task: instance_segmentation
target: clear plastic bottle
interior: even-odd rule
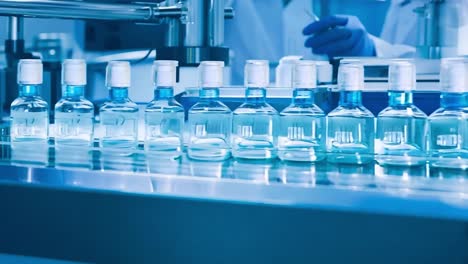
[[[273,159],[277,157],[277,140],[279,117],[278,112],[266,102],[266,88],[269,83],[269,65],[268,61],[260,60],[247,60],[245,67],[245,102],[233,112],[232,154],[235,158],[252,159]]]
[[[145,149],[148,153],[171,159],[180,157],[183,149],[184,108],[174,99],[174,87],[176,84],[176,68],[178,65],[178,61],[158,60],[153,63],[153,82],[156,88],[154,90],[154,99],[146,106],[145,115],[145,124],[146,128],[145,139]]]
[[[128,98],[128,90],[131,84],[130,75],[130,66],[129,62],[123,61],[112,61],[108,63],[106,70],[106,85],[110,92],[110,100],[104,103],[99,109],[100,117],[100,124],[103,131],[100,140],[100,146],[104,148],[125,149],[135,149],[138,145],[138,106]]]
[[[94,107],[92,103],[84,97],[84,93],[86,85],[86,64],[84,60],[69,59],[64,61],[62,65],[62,98],[55,104],[55,142],[56,146],[64,145],[79,146],[91,146],[93,141],[94,121]]]
[[[325,114],[314,102],[314,88],[316,88],[316,69],[314,61],[307,61],[298,61],[293,68],[293,94],[292,103],[280,113],[280,133],[278,139],[278,155],[281,160],[292,161],[305,161],[314,162],[323,160],[326,156],[326,125]]]
[[[430,137],[429,144],[431,158],[431,165],[435,167],[448,168],[455,168],[468,169],[468,61],[463,58],[450,58],[448,59],[443,59],[441,65],[441,91],[440,108],[430,115],[429,120]]]
[[[12,102],[10,110],[11,118],[11,131],[10,135],[12,144],[16,143],[17,145],[23,142],[26,144],[34,143],[47,144],[48,138],[49,117],[48,104],[39,94],[39,90],[42,88],[43,78],[43,69],[41,60],[31,59],[24,59],[19,61],[18,66],[18,74],[17,79],[19,90],[19,96]]]
[[[340,97],[339,106],[328,114],[327,121],[327,147],[328,153],[327,157],[328,161],[333,163],[364,164],[369,163],[373,161],[374,145],[374,133],[375,123],[373,114],[362,105],[362,90],[364,86],[364,73],[363,66],[358,62],[350,62],[346,63],[342,63],[339,68],[338,79],[338,86],[340,90]]]
[[[427,118],[426,114],[413,104],[413,95],[412,91],[416,84],[416,73],[415,66],[411,61],[405,60],[394,60],[389,67],[389,106],[379,113],[377,119],[377,128],[375,146],[377,155],[376,160],[382,165],[404,166],[413,165],[421,165],[426,162]]]
[[[230,157],[230,144],[231,136],[232,114],[231,110],[219,100],[219,89],[223,84],[223,71],[224,63],[220,61],[203,61],[199,67],[199,81],[200,89],[199,94],[200,100],[190,108],[188,115],[189,129],[188,156],[193,159],[217,161],[224,160]]]

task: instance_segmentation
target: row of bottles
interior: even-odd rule
[[[29,59],[24,59],[19,62],[17,79],[19,90],[19,96],[12,102],[10,110],[11,122],[11,130],[10,134],[12,143],[16,143],[16,146],[26,146],[31,143],[47,143],[49,131],[49,108],[48,104],[40,95],[40,91],[43,81],[43,69],[41,60]],[[57,144],[61,143],[78,145],[85,144],[89,144],[93,139],[94,115],[94,106],[90,101],[84,98],[84,94],[86,83],[86,64],[81,60],[68,60],[64,62],[62,71],[63,97],[55,106],[56,140]]]
[[[389,68],[389,106],[375,118],[362,104],[362,90],[364,86],[363,66],[357,61],[347,61],[340,65],[338,79],[340,94],[339,106],[327,115],[314,103],[314,89],[316,85],[316,70],[314,61],[298,61],[293,68],[293,96],[291,105],[279,113],[266,102],[266,88],[269,84],[269,61],[249,60],[245,66],[245,102],[232,112],[226,105],[219,101],[219,89],[223,84],[223,62],[213,61],[202,62],[199,67],[200,100],[188,112],[188,124],[184,125],[184,109],[174,98],[177,61],[155,61],[153,65],[154,98],[145,108],[145,150],[156,155],[175,158],[181,155],[184,143],[184,127],[188,130],[187,153],[190,158],[202,160],[223,160],[231,157],[250,159],[272,159],[278,157],[283,160],[316,162],[327,158],[329,162],[361,164],[369,163],[376,158],[379,163],[393,165],[415,165],[425,163],[428,155],[439,158],[437,162],[452,163],[453,167],[466,167],[468,149],[468,62],[461,58],[443,59],[441,67],[441,108],[428,117],[413,104],[412,91],[415,86],[415,65],[409,60],[393,60]],[[127,97],[130,84],[130,63],[122,61],[111,61],[106,68],[106,84],[110,93],[110,100],[102,105],[99,110],[100,124],[104,131],[100,139],[100,146],[104,148],[131,149],[138,146],[138,106]],[[93,104],[84,97],[86,81],[86,63],[81,60],[66,60],[62,68],[63,98],[55,105],[56,145],[90,145],[93,139],[94,123]],[[19,97],[11,104],[11,139],[13,143],[48,141],[48,105],[38,94],[42,81],[42,63],[38,60],[21,60],[18,66]]]

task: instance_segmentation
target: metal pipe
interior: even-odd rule
[[[208,46],[215,47],[224,45],[224,34],[225,10],[224,8],[225,4],[225,0],[208,0],[206,4],[207,4],[207,17],[206,30]]]
[[[186,0],[185,3],[188,10],[188,18],[187,16],[188,23],[182,26],[184,29],[180,31],[183,35],[183,46],[189,47],[206,46],[204,35],[205,33],[205,29],[204,27],[206,22],[205,13],[205,9],[206,5],[205,0]]]
[[[186,14],[186,10],[178,5],[170,6],[157,6],[145,4],[127,4],[105,3],[96,3],[81,1],[47,0],[2,0],[0,3],[0,15],[13,16],[20,16],[44,18],[77,19],[110,20],[125,20],[139,22],[137,21],[151,22],[153,19],[156,23],[161,17],[181,17]]]
[[[15,16],[10,16],[8,19],[8,39],[11,40],[15,41],[17,40],[24,39],[23,28],[23,18]]]

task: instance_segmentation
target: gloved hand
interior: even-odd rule
[[[339,56],[376,56],[375,44],[358,18],[354,16],[328,16],[318,21],[311,23],[303,29],[303,35],[311,36],[305,41],[305,47],[311,47],[314,54],[326,54],[330,57]]]

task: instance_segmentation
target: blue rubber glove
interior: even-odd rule
[[[314,54],[325,54],[330,57],[341,56],[376,56],[375,44],[358,18],[354,16],[328,16],[318,21],[311,23],[303,29],[303,35],[311,36],[305,41],[305,47],[311,47]]]

